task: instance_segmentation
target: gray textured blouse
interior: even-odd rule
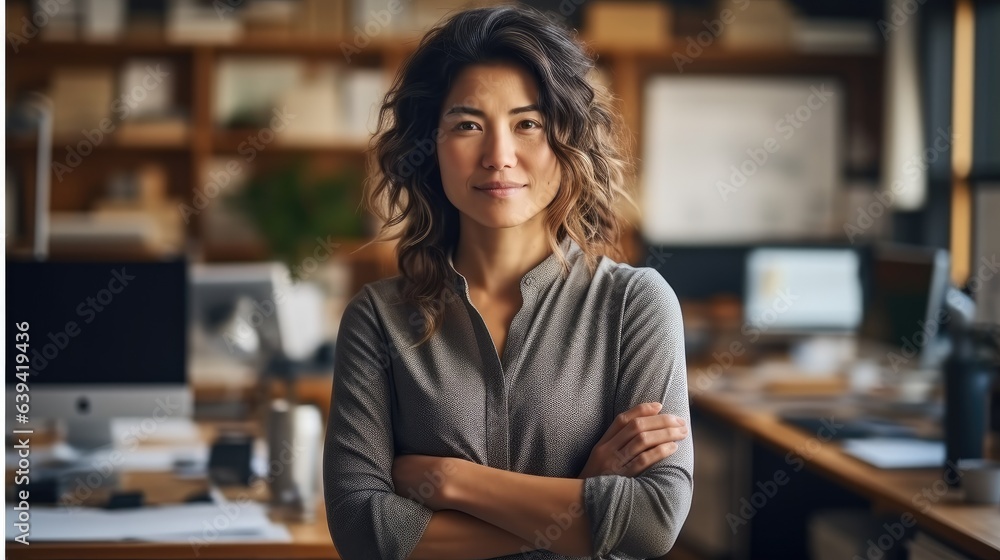
[[[424,321],[413,305],[399,303],[401,281],[398,276],[367,284],[352,298],[343,316],[336,347],[334,395],[324,451],[324,487],[330,532],[343,559],[404,559],[414,550],[433,512],[416,501],[394,494],[391,470],[395,454],[451,456],[510,471],[543,476],[573,478],[581,472],[593,448],[618,414],[641,402],[662,401],[661,411],[689,419],[681,311],[673,290],[655,270],[616,263],[604,256],[591,279],[579,246],[567,237],[561,243],[571,267],[566,278],[554,253],[525,275],[521,282],[523,305],[511,323],[503,356],[499,358],[484,320],[469,299],[466,279],[451,267],[455,291],[439,303],[444,309],[443,328],[421,347],[412,350]],[[693,446],[689,435],[674,454],[633,478],[610,474],[585,479],[583,505],[590,518],[595,558],[630,559],[662,556],[672,546],[689,510],[693,487]],[[501,558],[557,559],[569,557],[540,550]]]

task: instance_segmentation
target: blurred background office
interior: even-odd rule
[[[1000,508],[964,505],[962,489],[950,489],[925,510],[910,497],[940,478],[946,459],[997,460],[1000,402],[993,384],[1000,288],[1000,3],[982,0],[853,2],[819,0],[525,0],[576,31],[598,59],[592,79],[611,88],[633,137],[637,173],[629,181],[642,209],[622,247],[632,265],[654,267],[682,299],[697,452],[695,502],[675,558],[875,558],[998,557]],[[150,416],[158,398],[178,396],[176,438],[193,436],[192,425],[258,423],[240,437],[267,438],[280,426],[311,425],[328,414],[337,330],[345,304],[365,283],[397,274],[392,243],[368,244],[380,225],[360,208],[366,154],[379,100],[422,33],[457,8],[501,3],[487,0],[6,0],[6,232],[8,322],[31,314],[39,343],[29,353],[39,420],[63,420],[63,435],[79,452],[115,441],[114,418]],[[188,473],[247,451],[230,430],[181,462]],[[101,371],[85,366],[107,359],[116,341],[135,349],[131,358]],[[885,547],[879,537],[911,511],[917,521]],[[268,467],[216,476],[215,483],[268,478]],[[160,278],[157,284],[114,290],[131,276]],[[311,514],[319,494],[295,479]],[[325,532],[322,514],[298,521],[315,524],[317,543]],[[1000,501],[1000,468],[985,461],[979,471],[995,474]],[[313,468],[301,476],[315,480],[319,456],[309,456]],[[159,364],[143,376],[142,356]]]

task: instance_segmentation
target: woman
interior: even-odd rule
[[[540,558],[595,557],[621,559],[657,557],[671,549],[691,501],[693,452],[687,432],[688,408],[680,308],[673,292],[656,271],[616,263],[609,258],[623,230],[616,205],[626,199],[622,128],[606,90],[587,81],[593,62],[567,33],[534,10],[506,6],[461,12],[428,33],[400,71],[381,108],[367,202],[395,231],[400,275],[366,285],[344,312],[336,352],[334,397],[324,457],[325,495],[331,533],[342,558]]]

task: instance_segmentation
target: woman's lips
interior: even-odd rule
[[[475,187],[476,190],[490,196],[497,198],[506,198],[514,195],[525,187],[525,185],[507,182],[493,182]]]

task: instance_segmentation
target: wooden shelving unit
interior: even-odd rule
[[[52,206],[54,210],[80,210],[90,195],[96,192],[110,166],[155,161],[170,167],[170,195],[189,201],[194,190],[204,183],[208,161],[214,157],[232,157],[251,132],[216,130],[212,117],[214,73],[220,57],[269,55],[299,57],[345,64],[341,46],[352,38],[322,40],[249,40],[231,44],[176,44],[158,40],[129,39],[113,44],[44,42],[36,38],[16,51],[7,45],[7,99],[18,92],[43,86],[55,67],[117,66],[132,57],[163,57],[172,60],[177,73],[175,99],[189,114],[189,141],[182,144],[140,145],[117,142],[112,135],[78,168],[58,182],[53,181]],[[842,81],[847,93],[847,130],[860,126],[876,145],[880,144],[882,53],[850,55],[807,54],[783,50],[728,50],[710,46],[682,70],[687,74],[833,76]],[[617,48],[605,46],[593,49],[598,65],[608,71],[622,113],[638,148],[642,132],[642,91],[645,78],[658,73],[678,73],[673,54],[684,49],[679,43],[658,49]],[[334,142],[286,144],[276,141],[267,146],[262,160],[279,160],[301,156],[333,166],[348,165],[362,170],[367,141],[354,139]],[[392,76],[419,41],[415,38],[375,40],[352,58],[351,66],[379,68]],[[7,157],[28,189],[22,202],[21,231],[31,231],[34,172],[34,139],[8,138]],[[249,243],[202,247],[206,260],[225,261],[267,258],[266,248]],[[194,219],[187,227],[187,239],[197,242],[202,239],[200,223]],[[57,139],[52,161],[59,161],[71,139]],[[373,266],[370,253],[363,251],[348,258]],[[637,238],[625,243],[626,254],[639,257]],[[391,259],[375,263],[391,273],[395,266]],[[848,170],[848,173],[866,174],[873,170]],[[378,260],[392,254],[379,251]]]

